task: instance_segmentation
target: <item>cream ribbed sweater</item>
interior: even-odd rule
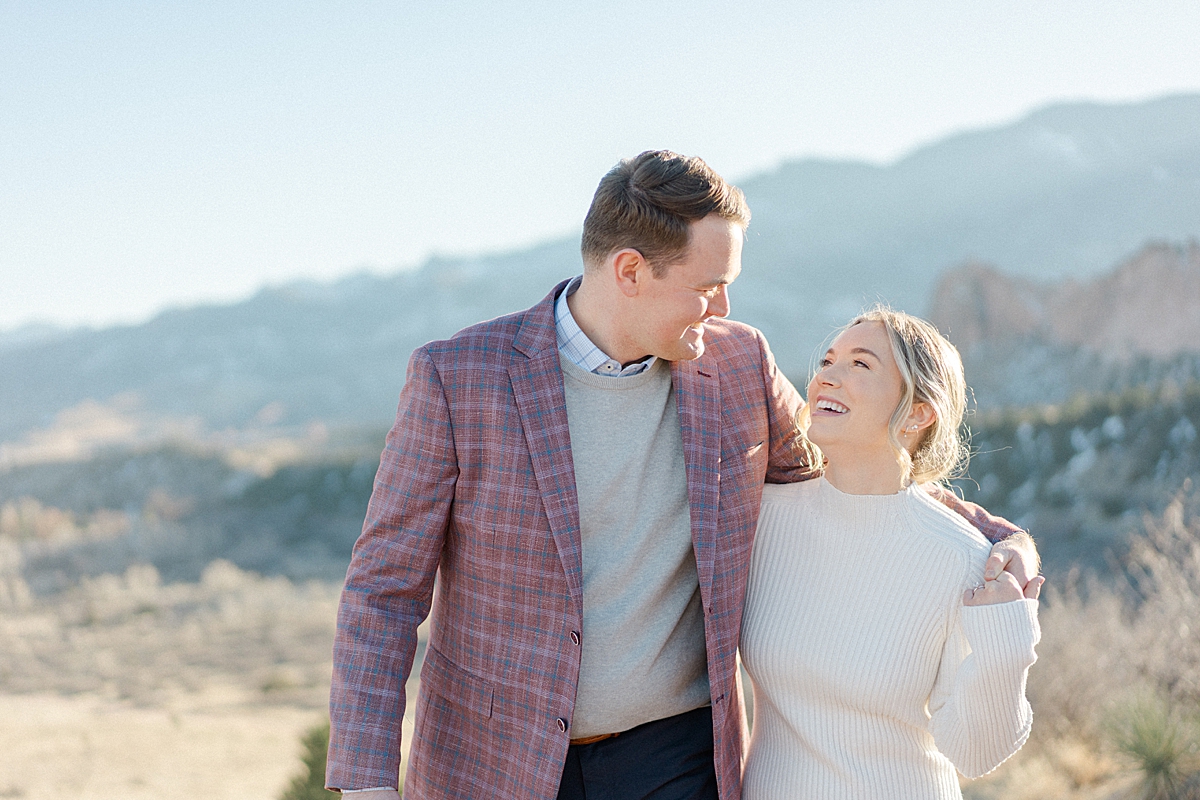
[[[964,590],[980,582],[990,545],[979,533],[916,486],[889,496],[847,495],[820,479],[765,488],[754,548],[741,637],[741,654],[754,686],[754,725],[744,776],[744,800],[839,798],[924,800],[961,797],[955,769],[972,778],[990,771],[1021,747],[1028,735],[1033,716],[1023,690],[1040,632],[1032,599],[972,608],[961,605]]]

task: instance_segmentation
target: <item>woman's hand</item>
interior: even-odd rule
[[[1006,571],[1001,573],[994,579],[986,580],[982,585],[966,591],[963,598],[964,605],[977,606],[1009,602],[1022,599],[1037,599],[1041,587],[1045,580],[1043,576],[1036,576],[1028,583],[1023,592],[1016,577],[1011,573]]]

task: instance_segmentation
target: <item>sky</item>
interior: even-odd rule
[[[302,279],[328,280],[365,270],[382,275],[417,265],[431,255],[468,255],[516,248],[578,231],[598,179],[620,158],[658,147],[699,156],[735,182],[797,157],[846,158],[886,163],[953,132],[1006,123],[1049,103],[1074,100],[1122,102],[1200,90],[1200,3],[1190,0],[1056,2],[1020,0],[649,2],[354,2],[72,2],[0,0],[0,332],[33,323],[100,326],[141,322],[167,307],[240,300],[262,287]]]

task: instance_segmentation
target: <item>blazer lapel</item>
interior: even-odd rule
[[[711,591],[714,571],[719,491],[721,417],[719,375],[716,361],[702,358],[695,361],[677,361],[672,364],[673,385],[675,390],[682,432],[690,508],[693,543],[702,595],[707,600]]]
[[[549,296],[531,310],[514,340],[514,347],[518,352],[509,365],[510,379],[540,495],[563,566],[570,592],[582,606],[582,554],[578,502],[561,370],[554,321],[554,300],[567,284],[563,282]]]

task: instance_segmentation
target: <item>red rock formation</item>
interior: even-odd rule
[[[1200,350],[1200,243],[1194,241],[1183,247],[1154,243],[1108,273],[1086,282],[1072,280],[1044,284],[1021,277],[1009,276],[988,265],[971,262],[946,274],[936,287],[930,317],[961,349],[968,350],[981,343],[1028,338],[1048,344],[1078,345],[1124,359],[1140,355],[1163,358]]]

